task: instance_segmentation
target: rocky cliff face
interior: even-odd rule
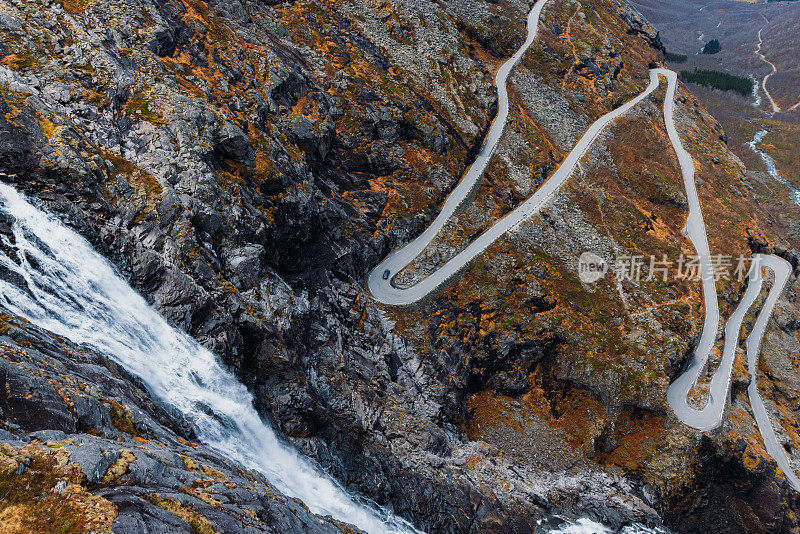
[[[5,421],[0,433],[0,486],[4,498],[0,519],[3,532],[53,532],[178,533],[207,532],[349,532],[349,528],[328,518],[315,517],[302,504],[282,496],[263,476],[236,467],[213,451],[192,442],[191,427],[176,414],[154,403],[140,381],[106,358],[5,315],[0,321],[0,375],[4,381],[0,404]]]
[[[527,1],[341,0],[262,1],[46,0],[0,4],[0,173],[88,238],[173,325],[187,331],[231,366],[254,393],[260,411],[283,435],[348,486],[432,532],[526,532],[548,514],[589,515],[615,526],[668,522],[675,530],[776,531],[795,528],[796,499],[762,448],[744,398],[742,367],[726,426],[704,437],[673,419],[663,396],[700,330],[702,309],[699,287],[690,283],[604,283],[589,289],[575,276],[575,259],[586,248],[609,254],[689,254],[691,245],[680,234],[687,203],[658,107],[664,91],[621,121],[599,142],[569,185],[544,213],[498,244],[437,297],[416,310],[379,309],[364,289],[364,276],[385,254],[423,229],[474,153],[496,109],[493,72],[524,40]],[[78,488],[82,505],[51,496],[52,506],[69,506],[78,531],[240,531],[346,530],[343,525],[322,521],[251,473],[237,469],[194,442],[188,425],[152,401],[132,377],[102,359],[8,317],[0,343],[4,360],[4,483],[29,475],[46,491],[61,481]],[[661,60],[658,37],[636,13],[613,0],[552,0],[542,20],[539,38],[512,78],[512,116],[497,155],[474,201],[404,277],[419,278],[450,256],[475,234],[529,195],[556,166],[588,124],[643,89],[650,64]],[[754,183],[724,144],[719,126],[690,95],[679,95],[681,132],[698,165],[699,186],[714,252],[736,255],[769,246],[796,261],[796,216],[761,183]],[[797,319],[792,286],[765,348],[766,393],[794,445],[800,443],[793,421]],[[47,510],[6,499],[4,513],[20,515]],[[720,281],[728,308],[735,306],[742,285]]]

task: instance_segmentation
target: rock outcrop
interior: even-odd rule
[[[178,415],[154,403],[140,381],[106,358],[5,315],[0,321],[0,377],[2,388],[0,403],[4,425],[0,432],[0,482],[3,506],[0,521],[9,532],[61,532],[112,531],[116,533],[167,532],[275,532],[352,532],[352,528],[311,514],[305,506],[279,493],[261,474],[245,470],[209,449],[191,442],[191,426]]]

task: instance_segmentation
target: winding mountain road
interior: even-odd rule
[[[499,103],[499,111],[475,161],[468,169],[459,183],[447,198],[440,212],[431,224],[416,238],[384,259],[368,276],[367,285],[374,299],[382,303],[392,305],[409,305],[418,302],[434,292],[507,232],[512,231],[541,208],[563,185],[593,142],[614,119],[624,114],[652,93],[659,85],[658,74],[672,75],[677,82],[676,75],[664,69],[650,71],[650,85],[644,92],[622,106],[599,119],[591,125],[555,173],[524,203],[501,219],[458,254],[433,273],[412,286],[401,288],[394,285],[394,277],[414,260],[435,238],[450,218],[479,184],[500,141],[509,113],[509,103],[507,89],[507,79],[511,71],[533,42],[537,34],[539,17],[548,0],[539,0],[528,16],[528,38],[518,52],[500,68],[496,77]],[[388,278],[384,277],[386,271],[390,272]]]
[[[496,79],[499,103],[499,111],[477,157],[445,202],[438,216],[417,238],[388,255],[368,276],[367,286],[374,299],[384,304],[398,306],[414,304],[434,293],[501,237],[541,210],[567,180],[592,144],[609,124],[645,99],[659,87],[661,76],[668,82],[663,112],[669,139],[679,160],[689,205],[689,214],[682,232],[692,243],[699,259],[703,291],[705,316],[701,336],[688,368],[668,389],[667,398],[669,405],[682,422],[701,431],[712,430],[721,424],[729,396],[734,358],[744,317],[762,290],[763,280],[762,268],[769,268],[775,274],[775,281],[746,343],[751,384],[748,391],[755,418],[769,454],[773,457],[795,490],[800,491],[800,482],[775,434],[764,404],[758,392],[756,376],[759,351],[769,318],[792,272],[791,265],[779,256],[755,255],[752,260],[747,291],[726,325],[723,358],[712,379],[705,407],[697,408],[689,404],[690,392],[704,370],[716,341],[720,317],[713,265],[701,206],[695,182],[695,167],[692,157],[683,147],[674,119],[677,73],[664,68],[650,69],[650,85],[641,94],[593,123],[556,171],[520,206],[502,218],[459,253],[422,280],[408,287],[398,287],[393,282],[397,274],[414,261],[439,233],[449,219],[477,187],[501,138],[509,113],[507,82],[509,74],[536,38],[540,15],[548,0],[539,0],[528,15],[528,36],[522,47],[499,69]],[[765,92],[772,102],[773,108],[777,107],[765,87]]]
[[[773,98],[767,87],[767,84],[771,76],[777,73],[777,68],[775,64],[768,60],[762,51],[763,41],[762,34],[764,27],[762,27],[758,33],[759,42],[755,53],[760,57],[760,59],[770,66],[772,70],[763,79],[761,86],[763,90],[770,102],[774,113],[779,113],[781,109]],[[765,19],[769,25],[769,20],[765,18]]]

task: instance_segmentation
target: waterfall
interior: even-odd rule
[[[316,514],[328,515],[372,533],[417,532],[407,521],[350,495],[339,484],[291,447],[280,440],[254,409],[251,394],[217,358],[188,335],[172,327],[135,292],[107,260],[94,250],[88,242],[54,217],[36,208],[11,186],[0,183],[0,211],[13,219],[13,238],[0,234],[0,303],[13,313],[47,330],[106,355],[143,380],[155,398],[179,410],[193,425],[200,441],[223,455],[261,473],[279,490],[288,496],[300,499]]]

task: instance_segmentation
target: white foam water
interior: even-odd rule
[[[352,524],[370,533],[417,532],[409,523],[389,512],[352,496],[334,480],[279,438],[254,409],[251,394],[217,358],[188,335],[170,326],[115,270],[88,242],[53,216],[38,209],[12,187],[0,183],[0,211],[13,217],[13,240],[3,234],[0,249],[0,303],[12,312],[47,330],[106,355],[143,380],[155,398],[179,410],[193,426],[201,442],[248,468],[261,472],[279,490],[288,496],[302,500],[312,512]]]
[[[753,107],[757,108],[761,108],[762,101],[760,87],[760,83],[755,77],[751,75],[750,78],[753,84],[752,96],[754,100]]]
[[[564,522],[558,528],[549,530],[549,534],[614,534],[615,530],[603,524],[587,518],[580,518],[576,520],[567,520],[559,519]],[[636,524],[626,526],[619,530],[620,534],[664,534],[668,531],[658,528],[650,528],[640,524]]]
[[[759,155],[767,169],[768,174],[777,181],[787,187],[791,190],[794,203],[800,205],[800,191],[779,174],[775,160],[768,154],[759,148],[758,146],[770,131],[763,129],[755,133],[753,140],[747,144],[755,153]]]

